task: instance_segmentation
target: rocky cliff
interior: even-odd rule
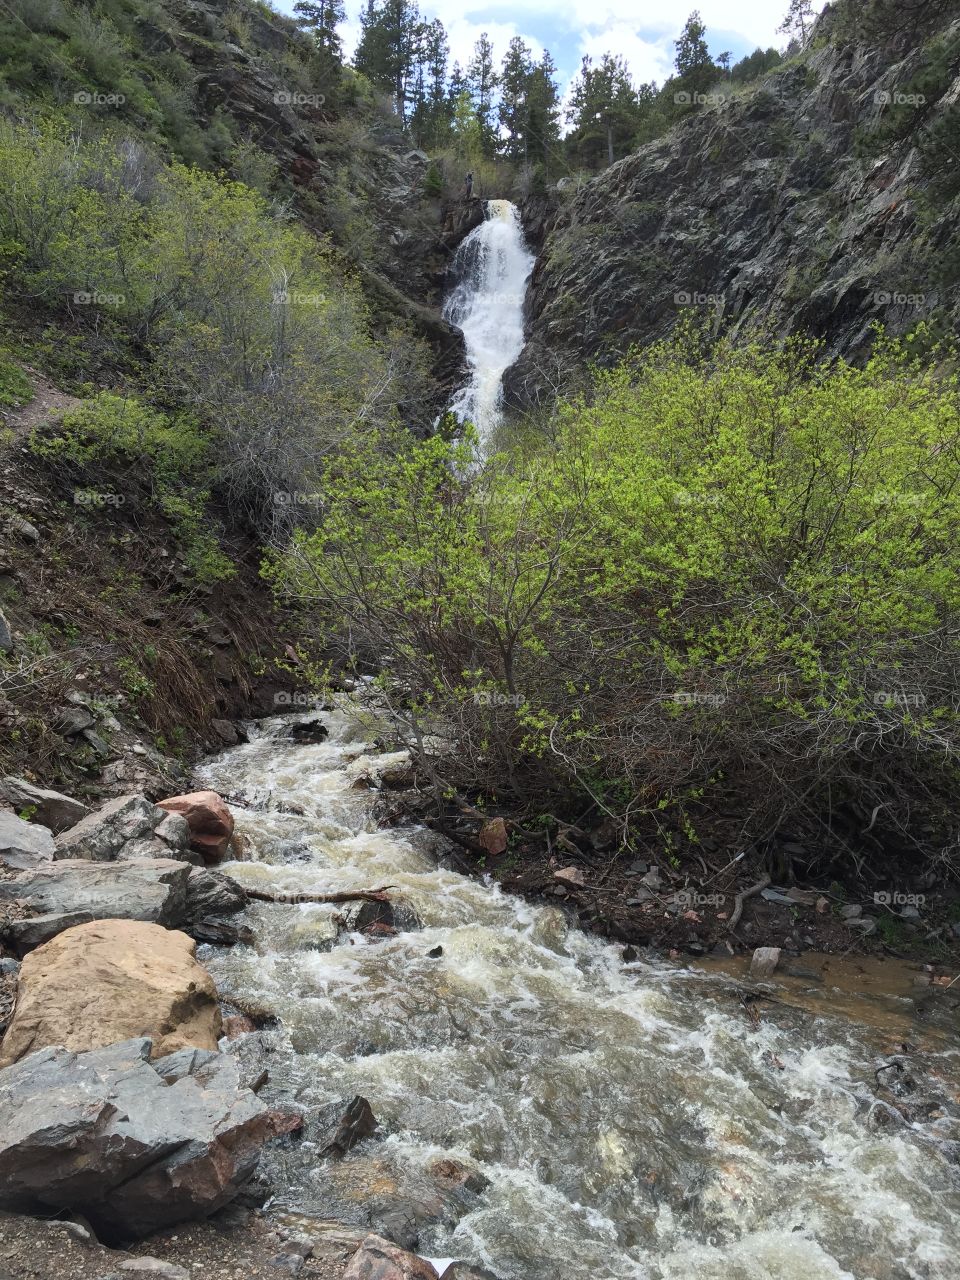
[[[858,359],[869,347],[875,323],[901,335],[926,320],[935,335],[954,330],[960,314],[957,259],[960,67],[960,23],[955,2],[941,7],[935,28],[862,40],[837,9],[828,9],[805,50],[754,85],[729,94],[722,87],[677,127],[583,185],[564,183],[551,224],[540,204],[526,215],[531,233],[545,238],[530,287],[528,346],[507,380],[512,402],[528,406],[559,379],[574,383],[585,362],[612,363],[634,344],[646,345],[668,334],[686,309],[704,317],[712,331],[744,336],[766,326],[779,336],[803,330],[823,337],[829,350]]]

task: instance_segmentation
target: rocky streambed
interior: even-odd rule
[[[0,1142],[0,1208],[76,1208],[105,1237],[161,1229],[136,1249],[181,1266],[170,1187],[207,1195],[184,1216],[213,1215],[226,1231],[266,1233],[226,1275],[261,1275],[260,1266],[308,1275],[452,1277],[749,1280],[947,1280],[960,1244],[960,1116],[955,1029],[941,1011],[918,1018],[907,972],[860,982],[838,962],[801,963],[765,982],[715,961],[698,966],[643,957],[577,929],[563,907],[530,904],[456,871],[426,829],[378,827],[373,789],[405,760],[376,746],[380,728],[354,700],[344,698],[322,715],[266,720],[240,745],[202,767],[198,785],[227,796],[236,825],[227,859],[213,869],[186,808],[184,826],[128,799],[110,819],[125,840],[103,858],[50,858],[21,851],[0,893],[11,909],[2,934],[25,954],[17,1010],[2,1049],[18,1059],[0,1071],[0,1108],[15,1139]],[[124,931],[156,929],[170,940],[187,931],[177,963],[198,966],[186,1004],[140,1008],[141,1033],[99,1049],[53,1048],[52,1005],[29,996],[40,970],[99,954],[95,968],[149,985],[157,951],[141,942],[103,957]],[[34,923],[92,906],[52,893],[73,860],[73,877],[135,885],[125,919]],[[83,1201],[58,1162],[64,1134],[112,1186]],[[30,1147],[23,1117],[44,1102],[45,1077],[65,1109],[58,1140]],[[46,840],[0,816],[0,854],[16,860],[16,844]],[[136,1153],[159,1135],[167,1147],[138,1166]],[[116,1217],[135,1194],[142,1198],[124,1225]],[[61,852],[78,823],[51,839]],[[132,837],[126,822],[135,812],[144,829]],[[31,945],[40,929],[54,930],[46,945]]]

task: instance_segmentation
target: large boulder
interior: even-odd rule
[[[499,1280],[494,1274],[485,1268],[463,1262],[452,1262],[441,1275],[440,1280]]]
[[[372,1234],[367,1236],[353,1257],[343,1276],[343,1280],[438,1280],[438,1274],[432,1264],[417,1255],[400,1248],[385,1238]]]
[[[62,833],[90,814],[91,810],[80,801],[55,791],[37,787],[21,778],[7,776],[0,779],[0,800],[4,800],[19,812],[29,811],[30,821],[40,824],[56,834]]]
[[[182,815],[188,824],[190,833],[190,847],[201,855],[207,863],[218,863],[226,858],[229,844],[234,828],[233,814],[217,792],[206,790],[168,798],[159,802],[159,807],[173,813]]]
[[[0,1072],[0,1208],[52,1214],[66,1210],[86,1217],[103,1239],[114,1241],[138,1237],[186,1220],[205,1217],[227,1204],[251,1180],[263,1143],[300,1125],[297,1114],[272,1111],[240,1083],[238,1065],[232,1058],[214,1052],[184,1051],[150,1062],[151,1039],[142,1037],[79,1054],[60,1047],[45,1048]]]
[[[187,1046],[215,1050],[223,1027],[214,981],[195,959],[196,943],[184,933],[137,921],[112,919],[74,926],[28,954],[23,961],[13,1017],[0,1047],[0,1067],[6,1066],[45,1046],[58,1045],[78,1053],[137,1036],[150,1036],[157,1057]]]
[[[159,857],[188,861],[195,860],[188,849],[188,832],[182,823],[171,823],[167,812],[154,804],[143,793],[132,793],[109,802],[57,837],[55,855],[57,859],[82,859],[94,861],[110,861]]]
[[[25,869],[38,866],[53,859],[55,855],[55,843],[52,833],[46,827],[25,821],[12,812],[0,809],[0,863],[16,869]]]
[[[21,900],[38,913],[88,911],[96,919],[111,918],[137,920],[167,925],[179,924],[185,917],[188,879],[192,868],[187,864],[170,859],[151,859],[113,864],[76,859],[52,862],[23,873],[11,880],[0,881],[0,901]]]

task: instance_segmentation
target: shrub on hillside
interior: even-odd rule
[[[814,346],[720,348],[705,356],[688,334],[600,377],[592,399],[564,406],[553,442],[502,454],[473,471],[464,445],[397,441],[390,451],[359,443],[349,470],[330,469],[320,530],[299,536],[272,570],[286,589],[309,601],[349,656],[387,667],[387,687],[415,750],[435,731],[455,744],[453,755],[429,762],[439,781],[537,807],[592,803],[627,830],[640,819],[737,796],[746,838],[761,838],[789,821],[823,822],[837,837],[846,821],[916,841],[942,826],[955,794],[960,728],[955,681],[960,662],[960,415],[955,378],[938,381],[903,349],[882,341],[866,369],[821,361]]]

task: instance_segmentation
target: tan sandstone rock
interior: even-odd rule
[[[152,1057],[157,1058],[188,1046],[215,1051],[222,1028],[216,988],[210,976],[195,959],[196,943],[185,934],[140,921],[111,919],[74,926],[28,954],[22,965],[14,1015],[0,1048],[0,1069],[45,1046],[62,1046],[76,1054],[143,1035],[152,1039]]]

